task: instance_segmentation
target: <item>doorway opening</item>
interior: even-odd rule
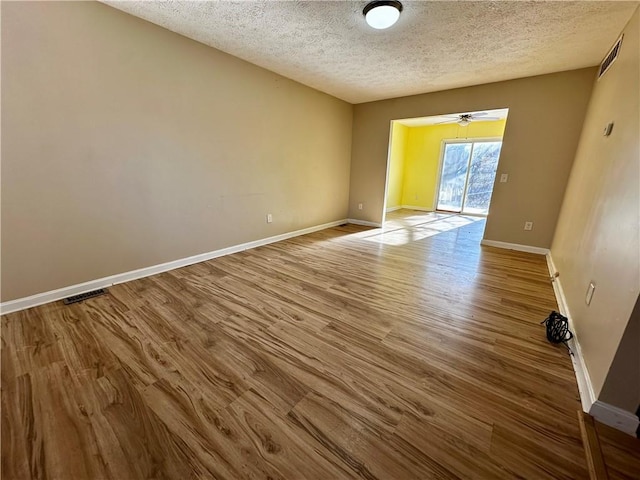
[[[432,216],[453,215],[466,216],[483,221],[490,213],[490,203],[499,170],[499,159],[509,109],[495,109],[484,111],[395,120],[391,122],[390,140],[383,214],[383,227],[387,222],[386,213],[397,212],[389,216],[388,227],[395,226],[400,217],[406,218],[410,212],[421,218],[428,213]]]

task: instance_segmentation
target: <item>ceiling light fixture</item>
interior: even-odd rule
[[[385,29],[390,27],[396,23],[403,8],[401,2],[396,0],[377,0],[371,2],[366,5],[363,11],[367,24],[375,29]]]

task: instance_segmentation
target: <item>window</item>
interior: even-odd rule
[[[493,140],[489,141],[445,141],[443,148],[440,182],[438,192],[437,209],[447,211],[472,214],[487,215],[491,198],[502,142]]]

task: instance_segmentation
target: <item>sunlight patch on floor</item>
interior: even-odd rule
[[[372,242],[395,246],[404,245],[443,233],[475,222],[484,220],[484,217],[478,217],[454,215],[442,215],[434,220],[431,216],[424,222],[426,216],[422,216],[423,222],[415,224],[410,223],[403,226],[398,226],[399,221],[394,221],[391,225],[385,224],[385,228],[366,232],[369,235],[363,236],[363,239]]]

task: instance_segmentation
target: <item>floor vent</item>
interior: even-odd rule
[[[105,288],[100,289],[84,293],[72,296],[64,299],[63,302],[66,305],[81,302],[88,299],[108,293]]]
[[[619,54],[620,49],[623,38],[622,34],[620,37],[601,63],[598,76],[598,80],[605,74],[617,58]]]

